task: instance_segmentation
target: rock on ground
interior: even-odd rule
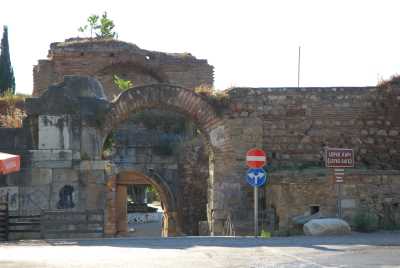
[[[349,234],[351,233],[351,229],[348,223],[345,221],[341,219],[333,218],[327,218],[325,219],[313,219],[308,222],[303,226],[303,230],[306,235],[314,235],[312,236],[321,235],[340,235]]]

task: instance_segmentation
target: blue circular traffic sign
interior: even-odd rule
[[[247,175],[246,179],[249,184],[254,187],[259,187],[267,183],[268,178],[268,174],[264,169],[260,168],[252,168],[247,171]]]

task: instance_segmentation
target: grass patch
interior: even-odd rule
[[[271,238],[271,232],[264,230],[262,230],[260,236],[262,238]]]

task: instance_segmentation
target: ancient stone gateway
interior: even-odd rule
[[[109,109],[104,116],[100,130],[104,141],[111,131],[128,119],[131,114],[150,108],[155,108],[163,110],[171,110],[185,115],[194,122],[202,132],[209,150],[210,162],[210,184],[214,183],[219,180],[224,180],[223,176],[228,174],[226,171],[228,167],[221,161],[215,161],[215,159],[222,159],[229,158],[229,136],[225,134],[224,120],[216,114],[213,107],[208,104],[202,97],[192,91],[177,86],[159,84],[138,87],[130,89],[121,94],[111,105]],[[173,235],[181,233],[180,222],[176,205],[176,198],[165,184],[166,183],[161,181],[157,183],[154,183],[166,202],[166,221],[164,225],[166,235]],[[112,214],[113,208],[112,204],[107,206],[111,215],[108,218],[107,226],[109,226],[107,232],[111,234],[115,232],[116,217]],[[214,205],[212,197],[216,194],[212,185],[208,202],[210,206]],[[110,185],[118,184],[118,176],[109,178],[111,181]],[[114,203],[117,197],[111,195],[109,202]],[[215,176],[221,176],[216,180]],[[110,188],[114,189],[115,185]],[[216,207],[211,210],[215,211]]]
[[[22,155],[22,172],[0,177],[1,188],[15,192],[15,210],[10,212],[17,215],[37,214],[54,210],[58,213],[82,213],[88,210],[104,211],[104,234],[112,235],[125,230],[120,200],[124,198],[125,186],[137,182],[154,185],[161,194],[167,213],[164,222],[164,235],[226,234],[225,229],[233,229],[238,236],[252,234],[253,204],[252,189],[243,178],[246,173],[245,154],[250,148],[259,147],[268,152],[270,184],[260,190],[260,228],[287,234],[297,229],[303,220],[316,213],[326,217],[335,217],[337,197],[331,171],[324,166],[324,151],[326,147],[354,148],[355,169],[346,170],[342,203],[344,219],[350,222],[361,211],[374,211],[382,225],[399,223],[400,159],[400,92],[398,83],[388,83],[379,87],[285,88],[234,88],[224,91],[223,107],[220,102],[192,92],[197,86],[213,84],[213,67],[189,54],[172,54],[143,50],[132,44],[114,40],[75,39],[51,45],[48,59],[40,61],[34,69],[34,97],[26,100],[25,107],[27,115],[22,128],[0,128],[0,151]],[[177,115],[194,123],[188,129],[200,130],[201,135],[193,135],[187,138],[180,135],[163,135],[130,117],[152,109],[159,113],[175,112],[173,122],[181,120]],[[177,154],[163,155],[155,153],[157,142],[164,140],[167,145],[176,141],[169,138],[175,136],[182,142]],[[132,81],[137,86],[121,94],[112,82],[113,74]],[[117,141],[111,155],[104,155],[104,146],[113,131]]]
[[[121,200],[126,199],[126,185],[142,180],[152,185],[157,189],[165,206],[164,228],[163,234],[168,236],[184,234],[185,222],[190,219],[182,219],[182,188],[179,188],[180,183],[173,179],[167,180],[153,170],[157,165],[123,166],[111,160],[102,160],[102,149],[107,136],[127,120],[133,114],[151,108],[177,112],[195,123],[208,149],[209,163],[208,179],[200,183],[201,191],[207,191],[207,209],[208,233],[218,234],[222,233],[227,210],[221,196],[228,191],[225,182],[229,180],[234,170],[231,166],[232,150],[228,129],[225,125],[225,121],[205,99],[192,91],[181,87],[165,84],[148,85],[130,89],[124,92],[114,102],[109,102],[105,99],[103,90],[99,82],[93,78],[78,76],[66,76],[62,83],[52,86],[41,97],[29,99],[27,103],[28,119],[33,125],[33,130],[38,133],[36,150],[31,150],[32,167],[36,169],[46,168],[46,172],[59,174],[63,178],[60,182],[70,185],[75,191],[73,203],[77,205],[68,209],[105,209],[105,234],[110,235],[126,232],[126,222],[120,220],[127,213],[121,210]],[[56,202],[57,195],[48,197],[51,203]]]

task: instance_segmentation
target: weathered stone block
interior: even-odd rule
[[[33,162],[48,161],[71,161],[72,159],[72,151],[70,150],[60,150],[53,149],[49,150],[30,150],[31,161]]]
[[[105,180],[105,175],[104,170],[81,170],[80,172],[79,179],[80,183],[84,185],[95,184],[103,184],[104,186]]]
[[[20,187],[19,192],[19,197],[20,213],[25,214],[36,214],[43,210],[49,209],[50,197],[50,183],[45,185],[40,185]]]
[[[54,169],[53,172],[53,182],[56,183],[60,183],[64,182],[66,183],[73,182],[77,182],[78,180],[78,171],[73,169],[63,169],[59,168],[61,169]]]
[[[30,150],[31,159],[33,168],[71,168],[72,166],[72,154],[71,150]]]
[[[86,207],[88,209],[103,209],[105,205],[105,187],[100,185],[94,184],[89,184],[87,188],[86,189],[88,193],[87,192]]]
[[[106,169],[109,162],[110,161],[98,160],[93,161],[89,160],[85,160],[80,162],[80,166],[79,169],[82,170],[104,170]]]
[[[103,146],[103,142],[101,133],[96,129],[92,127],[82,127],[81,134],[81,151],[80,153],[82,158],[97,159],[101,159],[101,154]],[[86,160],[88,159],[84,159],[82,160]]]
[[[32,169],[32,179],[31,184],[34,185],[43,185],[50,184],[52,181],[52,169],[46,168],[34,168],[36,169]]]
[[[342,208],[346,209],[347,208],[355,208],[356,206],[356,201],[353,199],[343,199],[342,201],[341,199],[341,204]]]
[[[38,145],[39,149],[70,149],[71,140],[71,136],[70,117],[66,115],[54,116],[56,115],[40,115],[38,124],[39,128],[39,143]]]
[[[53,169],[62,168],[72,168],[72,161],[39,161],[41,162],[36,162],[32,163],[32,167],[35,168],[49,168]]]

